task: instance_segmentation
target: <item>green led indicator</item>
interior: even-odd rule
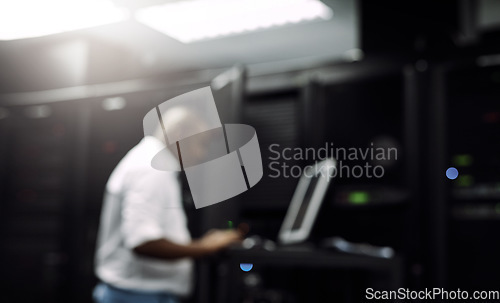
[[[473,161],[473,157],[471,155],[467,154],[462,154],[460,155],[455,155],[453,158],[453,164],[458,167],[466,167],[471,165]]]
[[[233,222],[232,221],[228,221],[228,229],[233,229]]]
[[[474,180],[473,176],[469,175],[461,175],[463,176],[459,176],[457,181],[457,185],[461,187],[468,187],[472,185],[474,181]]]
[[[366,192],[361,191],[357,191],[355,192],[351,192],[349,195],[348,199],[349,203],[354,204],[359,204],[357,205],[364,204],[365,204],[369,202],[369,194]]]

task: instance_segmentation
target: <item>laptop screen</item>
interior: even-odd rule
[[[316,187],[316,185],[319,179],[318,175],[316,175],[311,178],[302,202],[292,227],[292,230],[300,229],[302,225],[308,208],[312,198],[313,193]]]
[[[278,236],[281,243],[285,244],[298,243],[306,240],[309,236],[327,189],[332,177],[331,174],[336,166],[336,161],[333,159],[326,159],[306,168],[299,181]]]

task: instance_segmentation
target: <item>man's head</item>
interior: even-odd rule
[[[203,119],[201,115],[192,110],[187,107],[179,106],[170,108],[162,113],[163,128],[160,124],[155,131],[155,137],[162,141],[167,142],[167,146],[173,154],[177,154],[177,142],[169,142],[168,137],[174,138],[184,137],[184,134],[196,134],[204,132],[207,128],[207,124]],[[184,140],[181,144],[182,159],[189,159],[193,161],[203,158],[209,139],[207,135],[199,135],[194,138]]]

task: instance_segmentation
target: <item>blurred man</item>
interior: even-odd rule
[[[189,294],[192,287],[192,259],[216,252],[239,240],[241,236],[238,232],[229,230],[223,231],[218,230],[210,231],[199,240],[192,240],[186,225],[186,218],[181,201],[181,192],[177,172],[156,170],[151,167],[151,159],[161,150],[165,149],[162,129],[158,128],[155,136],[147,136],[124,157],[115,169],[108,180],[100,224],[96,254],[96,273],[101,282],[94,291],[94,298],[97,303],[143,303],[154,302],[171,303],[178,302],[178,298]],[[190,127],[203,129],[202,121],[186,108],[176,107],[163,114],[165,121],[164,128],[170,132],[180,131]],[[193,142],[187,148],[190,157],[200,157],[203,150],[202,142]],[[166,166],[175,167],[178,163],[173,150],[163,157],[162,161],[167,161]]]

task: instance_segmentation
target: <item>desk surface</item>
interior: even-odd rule
[[[260,267],[270,267],[280,270],[280,268],[295,268],[300,267],[306,270],[309,268],[314,269],[323,268],[327,270],[353,270],[361,272],[373,272],[386,283],[384,287],[391,289],[396,289],[401,286],[402,280],[402,258],[398,256],[388,259],[359,255],[347,254],[329,250],[316,249],[311,247],[307,248],[299,247],[282,247],[272,251],[268,251],[263,249],[249,249],[237,248],[228,250],[211,259],[217,266],[216,275],[217,273],[217,290],[214,302],[236,302],[240,299],[239,282],[246,273],[243,273],[240,268],[239,263],[251,263]],[[210,302],[210,287],[207,286],[211,276],[208,271],[208,267],[204,267],[205,286],[201,291],[201,302]]]
[[[256,263],[270,265],[281,265],[285,266],[289,265],[304,266],[310,267],[311,266],[334,267],[339,268],[355,268],[373,270],[390,270],[390,268],[399,267],[401,263],[401,257],[396,257],[389,259],[358,255],[348,254],[333,251],[307,248],[291,248],[278,248],[273,251],[269,251],[261,249],[231,249],[223,253],[221,257],[230,261],[240,263]]]

